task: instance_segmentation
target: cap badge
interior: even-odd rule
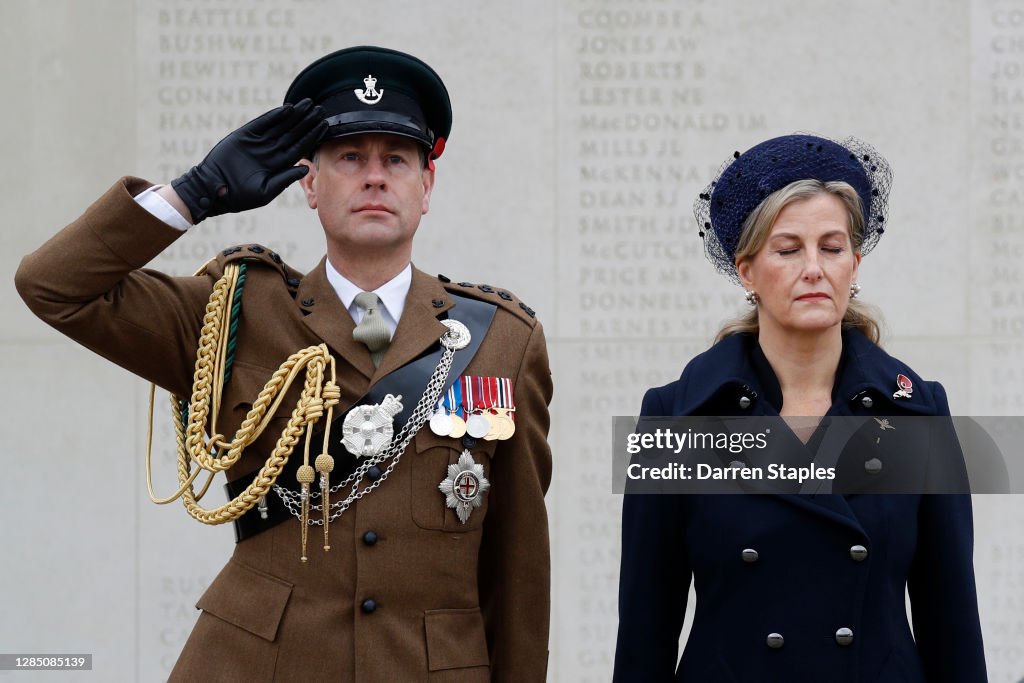
[[[463,450],[458,463],[449,465],[447,476],[440,484],[438,488],[446,498],[447,507],[455,510],[462,525],[467,522],[473,509],[481,507],[483,500],[483,494],[490,488],[490,483],[484,476],[483,465],[476,463],[471,454],[468,450]]]
[[[900,389],[893,394],[893,398],[910,398],[913,391],[913,386],[911,380],[903,374],[898,374],[897,379],[897,384]]]
[[[363,81],[365,86],[365,90],[355,88],[354,93],[359,101],[367,105],[375,105],[381,101],[383,94],[383,88],[379,92],[375,87],[378,80],[369,74]]]

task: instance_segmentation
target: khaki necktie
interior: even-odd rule
[[[356,306],[363,311],[362,319],[352,332],[354,340],[364,343],[370,351],[372,360],[375,367],[379,367],[382,358],[389,344],[391,335],[387,325],[379,309],[379,297],[371,292],[360,292],[354,299]]]

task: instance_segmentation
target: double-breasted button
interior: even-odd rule
[[[778,633],[774,632],[767,635],[766,640],[766,644],[769,648],[776,649],[783,647],[784,643],[784,637]]]
[[[446,283],[446,284],[451,282],[451,279],[446,276],[442,274],[438,274],[438,278],[441,282]]]
[[[253,245],[249,247],[249,251],[253,252],[258,254],[263,253],[264,249],[262,246],[258,245]]]
[[[272,261],[276,264],[281,264],[282,262],[280,255],[273,251],[269,251],[268,255]]]
[[[869,396],[866,395],[861,398],[861,403],[863,407],[868,409],[872,408],[873,404],[873,399]]]
[[[295,288],[300,285],[300,279],[292,277],[287,279],[287,285],[290,287]]]
[[[864,468],[867,473],[873,475],[879,474],[882,470],[883,466],[882,461],[877,458],[873,458],[864,462]]]
[[[741,409],[746,409],[750,407],[751,403],[751,399],[746,395],[739,397],[738,404]]]
[[[314,298],[306,298],[301,301],[301,305],[305,307],[309,307],[313,306],[315,302]]]
[[[377,481],[381,477],[382,473],[381,469],[375,465],[367,469],[366,476],[373,481]]]
[[[849,646],[853,641],[853,632],[850,628],[842,627],[835,632],[835,641],[841,646]]]
[[[372,530],[364,533],[362,539],[365,545],[372,546],[376,544],[378,537],[376,533]]]
[[[432,305],[436,308],[440,308],[444,306],[444,300],[439,298],[436,298],[432,300]]]
[[[849,553],[851,558],[855,561],[860,562],[866,559],[868,555],[868,552],[865,546],[859,544],[851,546]]]
[[[758,561],[759,555],[757,551],[750,548],[741,550],[741,554],[742,560],[747,563],[753,563]]]
[[[370,614],[374,612],[377,608],[377,603],[372,599],[367,599],[362,602],[361,606],[361,610],[366,614]]]

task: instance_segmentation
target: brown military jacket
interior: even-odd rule
[[[236,545],[233,556],[197,604],[202,612],[172,674],[172,681],[481,681],[543,682],[546,669],[549,616],[549,542],[544,496],[550,482],[551,456],[547,438],[552,387],[543,330],[528,307],[504,292],[443,281],[415,270],[402,319],[379,368],[374,368],[367,348],[351,338],[354,324],[326,278],[324,263],[304,277],[288,268],[272,251],[251,245],[220,255],[203,277],[172,277],[143,267],[183,234],[150,215],[132,199],[149,184],[129,177],[116,184],[78,219],[21,262],[16,281],[20,294],[36,314],[58,330],[128,370],[180,396],[190,396],[198,334],[211,287],[228,259],[249,258],[233,376],[226,389],[219,431],[232,434],[273,371],[294,351],[325,342],[337,360],[342,399],[335,416],[341,415],[376,382],[433,346],[445,329],[437,319],[444,312],[457,319],[457,305],[448,291],[494,302],[499,307],[481,346],[463,374],[512,378],[516,408],[516,432],[508,441],[478,441],[472,452],[492,486],[464,525],[437,488],[463,449],[462,442],[420,429],[384,483],[331,524],[331,551],[324,553],[320,527],[311,528],[307,564],[300,563],[299,524],[294,518]],[[229,479],[257,471],[271,449],[291,410],[286,400],[273,424],[228,474]]]

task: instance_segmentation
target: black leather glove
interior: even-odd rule
[[[210,216],[243,211],[264,206],[270,202],[290,184],[306,175],[308,167],[295,165],[301,158],[309,158],[318,142],[328,127],[321,106],[314,107],[311,100],[305,99],[294,105],[288,104],[274,109],[247,123],[221,140],[197,166],[170,183],[189,209],[194,225]]]

